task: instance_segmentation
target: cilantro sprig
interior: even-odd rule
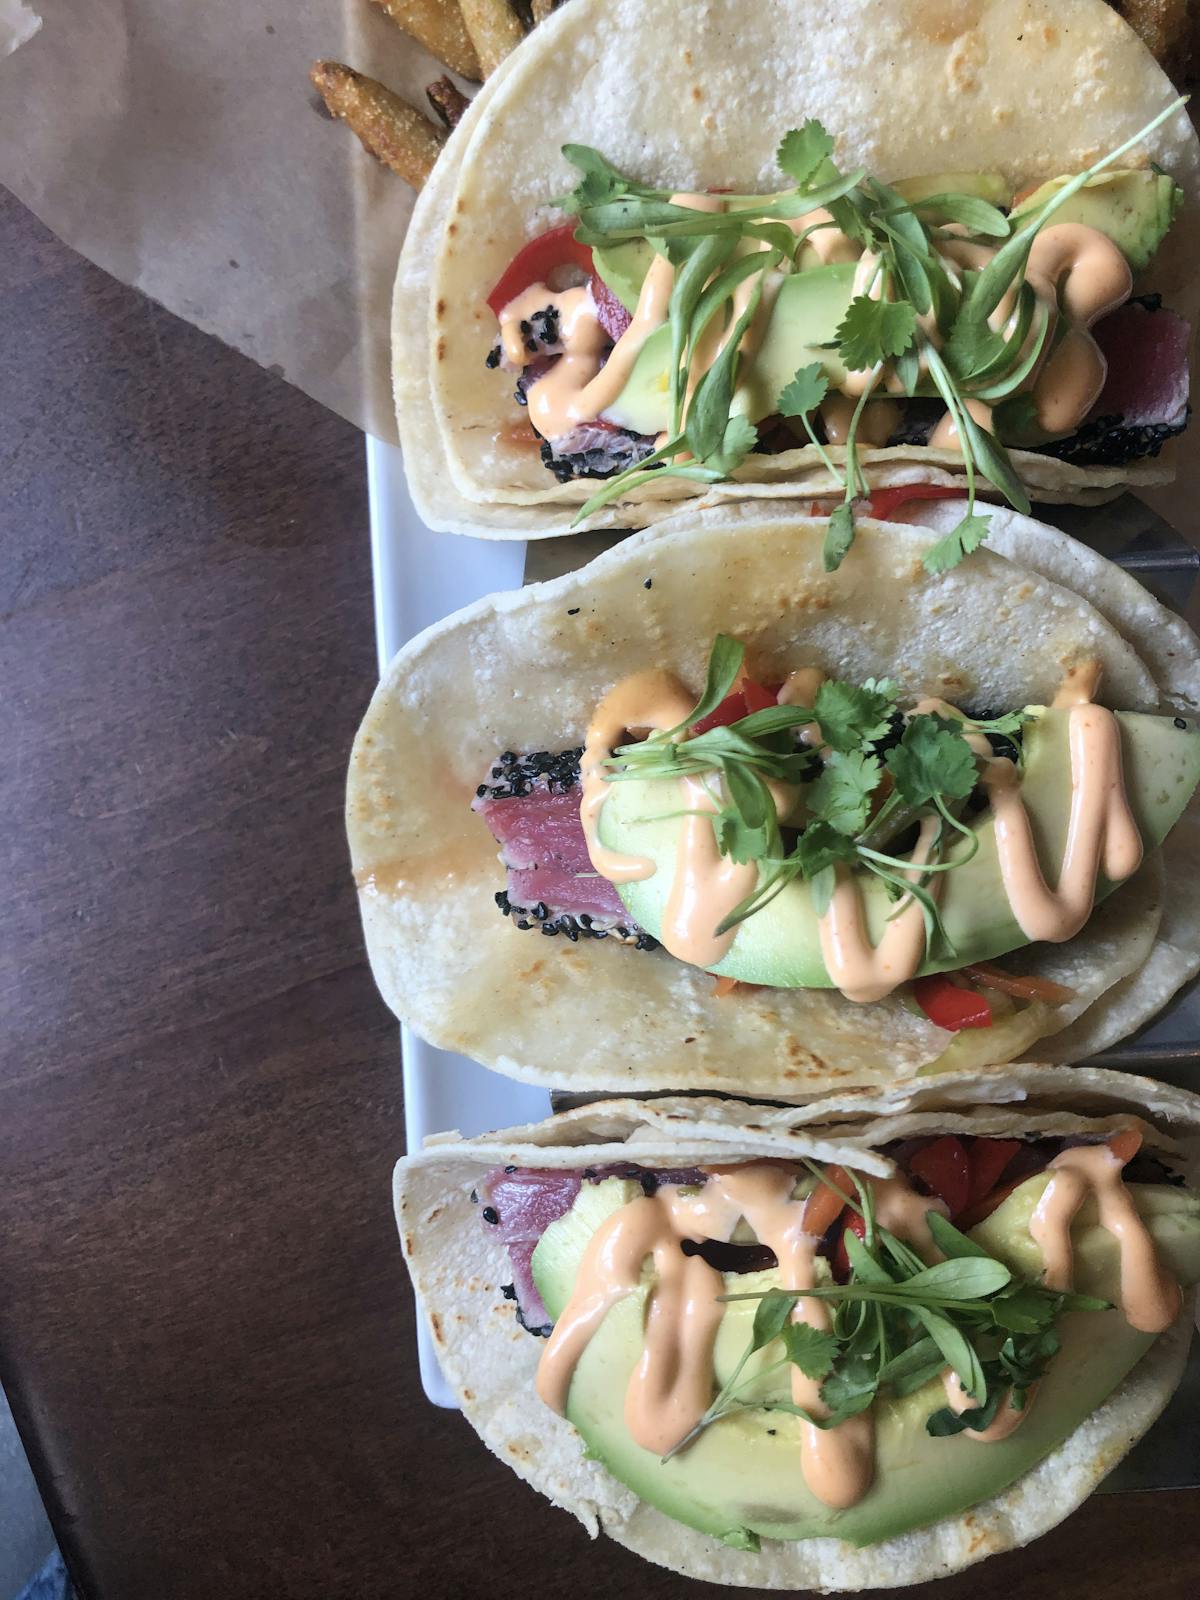
[[[1112,1303],[1095,1297],[1049,1289],[1042,1282],[1020,1277],[932,1208],[925,1216],[933,1241],[944,1259],[932,1265],[877,1221],[871,1184],[850,1171],[856,1194],[844,1194],[818,1164],[804,1161],[820,1183],[829,1183],[863,1223],[864,1239],[848,1228],[842,1236],[851,1273],[846,1284],[824,1282],[802,1292],[783,1288],[722,1295],[724,1302],[757,1300],[750,1338],[736,1366],[698,1422],[663,1458],[668,1460],[723,1418],[749,1410],[792,1414],[826,1431],[871,1407],[884,1394],[900,1399],[953,1370],[974,1406],[958,1413],[947,1404],[927,1416],[926,1431],[934,1437],[987,1429],[1003,1403],[1021,1411],[1060,1348],[1058,1321],[1065,1312],[1106,1312]],[[820,1384],[820,1413],[783,1399],[762,1399],[763,1378],[793,1368]],[[823,1302],[830,1310],[828,1330],[791,1319],[801,1300]],[[761,1351],[773,1356],[746,1375],[747,1366]]]
[[[719,634],[712,648],[704,692],[682,724],[617,748],[609,762],[609,782],[693,778],[710,781],[715,835],[720,853],[737,862],[758,864],[757,886],[720,925],[725,932],[765,907],[795,879],[807,881],[816,914],[824,915],[836,886],[838,866],[875,874],[898,903],[913,899],[921,905],[930,953],[939,937],[948,955],[955,954],[940,919],[932,880],[970,860],[978,848],[977,834],[958,814],[978,782],[979,765],[965,735],[972,732],[1018,734],[1023,719],[1021,712],[987,720],[952,719],[933,712],[901,714],[893,681],[870,679],[859,685],[830,678],[821,683],[810,706],[775,705],[693,735],[689,730],[711,714],[731,692],[744,666],[744,648],[737,640]],[[888,844],[926,817],[931,820],[929,845],[920,861],[892,854]],[[794,786],[798,797],[795,814],[781,821],[771,783]],[[798,731],[816,724],[820,748],[797,741]]]
[[[742,345],[771,275],[796,272],[804,243],[822,228],[837,227],[875,261],[870,280],[849,303],[832,346],[843,368],[858,375],[857,400],[847,431],[843,472],[817,437],[811,419],[828,393],[829,375],[820,361],[800,368],[778,395],[775,412],[801,426],[844,496],[829,518],[823,554],[826,570],[836,570],[853,545],[857,502],[869,491],[859,460],[858,438],[867,406],[888,395],[940,396],[956,429],[966,474],[967,509],[959,524],[930,548],[923,560],[930,574],[945,574],[986,539],[990,519],[976,511],[977,486],[983,478],[1016,510],[1029,512],[1030,501],[997,430],[1029,420],[1026,387],[1054,334],[1054,310],[1040,304],[1024,276],[1034,238],[1061,207],[1092,179],[1126,154],[1187,103],[1181,96],[1132,136],[1065,184],[1019,224],[975,195],[948,193],[911,201],[861,168],[842,174],[832,160],[835,141],[816,118],[783,135],[776,162],[795,187],[777,195],[724,195],[725,209],[711,212],[676,204],[671,194],[628,178],[590,146],[566,145],[563,153],[581,174],[575,188],[556,203],[579,219],[575,238],[596,248],[645,239],[677,269],[670,305],[670,425],[660,446],[636,465],[609,479],[579,510],[575,522],[663,474],[710,485],[734,475],[759,442],[756,426],[734,409]],[[995,246],[993,258],[980,270],[950,270],[938,247],[951,237]],[[701,339],[714,317],[725,325],[720,355],[686,398]],[[739,317],[730,312],[738,290],[750,280],[754,285]],[[820,207],[832,218],[795,229],[789,225]],[[1007,295],[1014,307],[1002,328],[990,325]],[[980,425],[971,406],[985,405],[994,414],[991,427]]]

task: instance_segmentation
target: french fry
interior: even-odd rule
[[[447,135],[387,87],[339,62],[317,61],[310,70],[310,78],[331,114],[346,122],[366,149],[417,190],[427,180]]]
[[[483,75],[478,54],[467,29],[458,0],[375,0],[385,14],[405,32],[423,45],[452,70],[471,81],[479,81]]]
[[[518,18],[506,0],[460,0],[462,14],[468,32],[473,42],[486,78],[523,39],[524,33]]]
[[[426,95],[434,111],[445,124],[448,129],[453,129],[461,118],[470,102],[447,75],[426,86]]]

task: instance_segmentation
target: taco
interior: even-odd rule
[[[867,521],[838,572],[822,565],[828,523],[788,506],[700,511],[625,541],[581,571],[470,607],[414,640],[389,667],[352,753],[346,816],[368,948],[383,997],[421,1035],[516,1077],[578,1089],[715,1089],[770,1098],[804,1098],[838,1083],[884,1083],[919,1072],[1057,1055],[1053,1035],[1076,1024],[1101,1045],[1141,1024],[1200,966],[1197,827],[1188,803],[1200,772],[1200,648],[1191,632],[1118,567],[1052,528],[996,512],[993,545],[949,573],[927,570],[939,535],[924,528]],[[1090,790],[1090,764],[1111,790]],[[1129,641],[1151,640],[1146,660]]]
[[[857,494],[888,483],[984,481],[1026,511],[1029,498],[1088,501],[1172,475],[1159,450],[1187,421],[1189,331],[1200,220],[1200,146],[1166,78],[1136,36],[1102,1],[980,0],[959,28],[931,23],[919,2],[791,0],[768,7],[579,1],[538,29],[465,134],[458,133],[399,265],[394,325],[397,414],[420,513],[431,526],[498,537],[542,537],[579,525],[645,525],[685,499]],[[679,50],[637,49],[638,39],[684,38]]]
[[[1191,1184],[1181,1142],[1200,1128],[1198,1098],[1124,1073],[1021,1066],[1006,1078],[1007,1104],[987,1105],[995,1080],[969,1075],[785,1110],[707,1099],[601,1102],[536,1125],[464,1141],[448,1134],[397,1165],[394,1200],[404,1253],[443,1368],[483,1442],[554,1503],[648,1559],[692,1577],[756,1588],[843,1590],[911,1584],[949,1573],[1031,1540],[1060,1522],[1089,1494],[1168,1404],[1186,1361],[1200,1261],[1200,1194]]]

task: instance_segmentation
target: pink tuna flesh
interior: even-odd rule
[[[615,888],[605,879],[598,877],[591,865],[579,813],[582,791],[577,785],[563,793],[553,793],[538,785],[525,795],[484,800],[476,805],[500,847],[509,878],[507,895],[514,906],[532,907],[544,903],[552,916],[558,913],[583,914],[599,920],[630,925],[630,918]]]
[[[1090,415],[1094,417],[1118,417],[1124,427],[1181,424],[1185,418],[1189,394],[1188,350],[1190,331],[1186,319],[1167,309],[1151,310],[1133,301],[1098,322],[1092,332],[1109,365],[1104,388]]]
[[[643,1169],[625,1164],[615,1164],[578,1171],[560,1171],[541,1169],[494,1169],[486,1175],[476,1191],[483,1206],[483,1223],[497,1229],[510,1257],[513,1275],[512,1286],[523,1325],[530,1331],[541,1334],[548,1331],[552,1321],[534,1282],[531,1263],[534,1250],[546,1229],[570,1210],[585,1178],[597,1182],[613,1176],[639,1178],[650,1191],[660,1183],[703,1184],[708,1176],[700,1169]]]

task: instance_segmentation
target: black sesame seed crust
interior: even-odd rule
[[[1160,423],[1129,427],[1122,424],[1120,417],[1108,416],[1094,419],[1068,438],[1039,446],[1040,453],[1080,465],[1123,465],[1135,460],[1156,457],[1168,440],[1184,431],[1190,411],[1190,406],[1184,420],[1176,424]]]
[[[540,787],[552,794],[568,794],[579,785],[583,746],[557,751],[538,751],[521,754],[506,749],[489,768],[488,779],[476,787],[476,802],[525,797]],[[501,914],[512,919],[513,925],[523,932],[538,928],[545,937],[563,936],[571,942],[610,938],[643,951],[657,950],[659,942],[636,927],[601,922],[586,913],[557,912],[541,901],[532,907],[512,903],[506,891],[497,891],[494,897]]]
[[[552,913],[542,902],[532,908],[512,905],[506,891],[497,891],[493,897],[502,915],[511,917],[515,927],[526,932],[537,926],[543,935],[551,937],[561,934],[574,943],[582,939],[599,940],[609,938],[638,950],[651,951],[658,949],[658,940],[635,927],[617,926],[595,926],[595,919],[586,913]]]
[[[477,787],[476,794],[479,799],[493,799],[520,798],[528,795],[542,779],[550,793],[566,793],[580,783],[580,764],[584,747],[574,747],[557,752],[541,751],[519,755],[510,751],[505,751],[491,767],[488,779]]]

